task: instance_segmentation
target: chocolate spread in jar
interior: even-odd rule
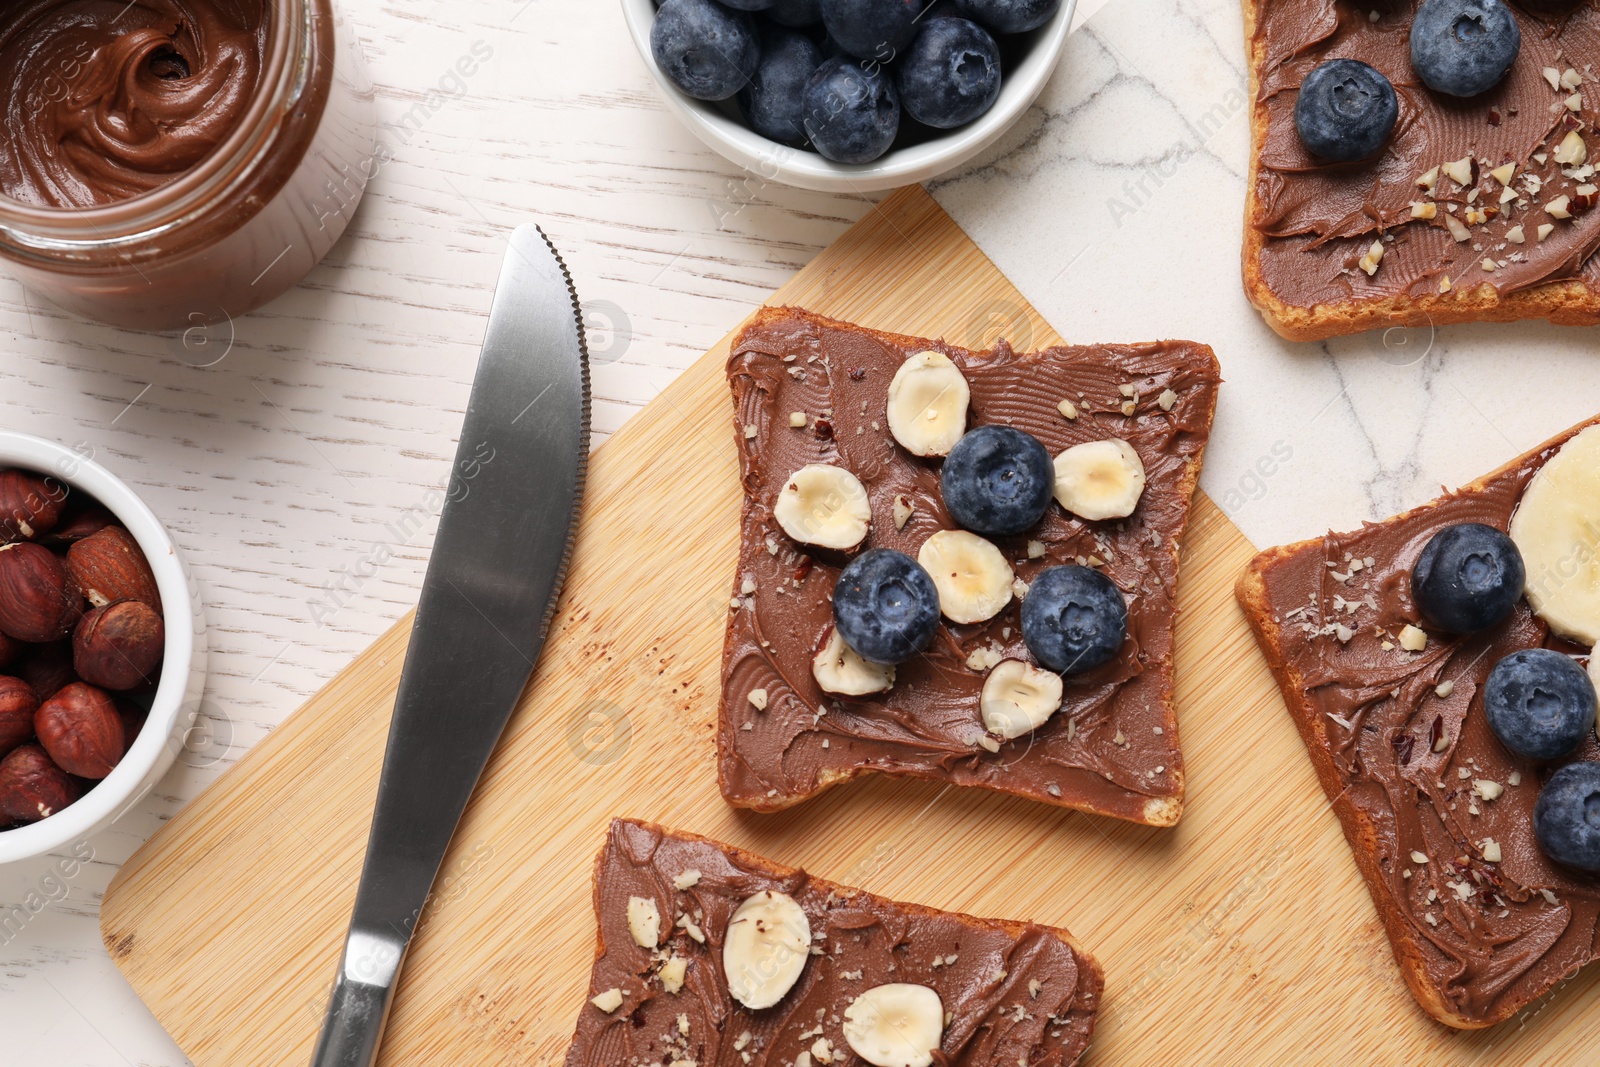
[[[1571,757],[1547,767],[1510,753],[1491,732],[1483,708],[1482,688],[1497,662],[1516,651],[1542,646],[1575,655],[1585,652],[1553,635],[1522,599],[1506,621],[1480,634],[1450,635],[1430,630],[1425,650],[1407,653],[1391,636],[1420,616],[1411,596],[1410,572],[1427,541],[1449,524],[1476,522],[1505,530],[1528,483],[1576,429],[1487,478],[1408,513],[1347,533],[1268,552],[1254,562],[1268,603],[1269,619],[1252,619],[1309,748],[1327,755],[1315,761],[1401,958],[1415,957],[1428,982],[1458,1017],[1484,1024],[1506,1019],[1600,954],[1600,878],[1563,868],[1546,858],[1534,836],[1533,811],[1540,789],[1560,764],[1600,758],[1600,746],[1592,734]],[[1530,586],[1551,576],[1529,573]]]
[[[1600,156],[1600,96],[1592,63],[1600,53],[1600,10],[1589,3],[1511,6],[1521,29],[1521,51],[1504,81],[1478,97],[1461,100],[1432,91],[1415,76],[1410,61],[1410,29],[1420,0],[1373,6],[1330,0],[1266,0],[1259,5],[1253,49],[1260,64],[1256,121],[1263,123],[1252,226],[1261,234],[1260,270],[1267,286],[1283,302],[1302,308],[1357,299],[1438,295],[1446,284],[1457,291],[1487,284],[1505,295],[1551,282],[1575,280],[1600,293],[1600,210],[1564,220],[1547,214],[1543,205],[1595,181],[1592,170],[1558,164],[1554,148],[1574,129],[1588,142],[1589,164]],[[1394,84],[1401,109],[1392,139],[1376,160],[1332,165],[1310,155],[1299,140],[1293,115],[1300,85],[1317,65],[1336,58],[1356,59],[1376,68]],[[1416,183],[1434,167],[1469,157],[1473,162],[1467,186],[1440,176],[1434,196]],[[1356,264],[1375,239],[1393,236],[1376,273],[1369,278]],[[1489,173],[1506,162],[1516,165],[1512,200],[1501,201],[1505,187]],[[1582,78],[1579,112],[1565,106],[1575,91],[1558,80],[1569,69]],[[1436,218],[1412,218],[1412,202],[1436,204]],[[1537,236],[1541,225],[1554,226],[1547,238]],[[1556,86],[1547,81],[1546,69],[1558,72]]]
[[[11,199],[46,207],[76,208],[115,203],[150,191],[193,169],[233,131],[258,90],[267,38],[267,0],[27,0],[0,7],[0,77],[6,134],[0,138],[0,192]]]

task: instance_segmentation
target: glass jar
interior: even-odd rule
[[[21,282],[65,308],[114,325],[147,330],[189,329],[232,319],[265,304],[299,282],[329,250],[346,227],[368,182],[376,174],[374,98],[352,28],[328,0],[266,0],[266,40],[258,88],[241,118],[221,142],[193,168],[155,189],[112,204],[75,208],[41,207],[0,196],[0,258]]]

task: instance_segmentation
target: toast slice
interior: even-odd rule
[[[1574,92],[1558,79],[1567,69],[1584,78],[1584,61],[1600,53],[1600,10],[1589,4],[1557,6],[1545,15],[1527,5],[1510,5],[1523,33],[1520,55],[1504,82],[1482,95],[1465,101],[1436,94],[1414,77],[1409,58],[1409,31],[1419,0],[1372,8],[1310,0],[1243,0],[1250,87],[1252,140],[1242,272],[1246,294],[1276,332],[1291,340],[1315,340],[1377,328],[1542,318],[1564,326],[1600,323],[1600,211],[1572,212],[1564,219],[1545,208],[1562,195],[1579,204],[1596,179],[1591,165],[1562,166],[1555,149],[1573,131],[1587,142],[1590,161],[1600,158],[1600,95],[1584,84],[1578,113],[1565,107]],[[1377,159],[1333,166],[1316,160],[1301,146],[1292,117],[1300,83],[1319,63],[1332,58],[1361,59],[1391,79],[1401,102],[1394,137]],[[1433,173],[1432,189],[1420,184],[1438,165],[1464,161],[1470,181]],[[1369,275],[1361,263],[1376,241],[1384,251]],[[1515,166],[1509,187],[1494,174],[1507,161]],[[1554,86],[1546,79],[1546,68],[1559,72]]]
[[[1383,522],[1262,552],[1239,579],[1236,592],[1271,667],[1379,913],[1408,987],[1429,1015],[1455,1028],[1477,1029],[1508,1019],[1595,958],[1600,918],[1600,880],[1552,865],[1535,842],[1532,814],[1542,782],[1552,770],[1508,752],[1487,726],[1480,692],[1493,666],[1513,651],[1542,646],[1577,655],[1588,653],[1554,637],[1522,598],[1508,620],[1483,633],[1456,637],[1427,629],[1424,648],[1407,626],[1420,626],[1410,590],[1410,573],[1419,553],[1437,531],[1456,522],[1480,522],[1505,530],[1529,480],[1581,425],[1470,485]],[[1574,759],[1600,760],[1600,744],[1590,735]]]
[[[983,919],[890,900],[823,880],[707,839],[629,820],[615,820],[597,862],[594,895],[599,937],[588,1002],[582,1009],[565,1067],[614,1067],[619,1064],[739,1065],[743,1067],[789,1067],[857,1062],[842,1029],[846,1010],[865,991],[890,982],[925,986],[938,994],[947,1019],[934,1061],[956,1067],[1025,1063],[1038,1067],[1063,1067],[1077,1062],[1091,1039],[1104,984],[1100,966],[1062,930],[1026,923]],[[731,995],[724,956],[731,919],[744,901],[767,890],[787,895],[805,915],[813,948],[791,989],[769,1007],[753,1011]],[[629,912],[658,915],[656,947],[643,947]]]
[[[1173,628],[1180,547],[1214,412],[1220,370],[1210,348],[1190,342],[1062,347],[1021,355],[1001,341],[990,353],[870,330],[785,307],[760,311],[735,341],[728,364],[744,490],[741,549],[725,648],[718,736],[720,786],[734,806],[775,812],[866,772],[919,777],[1026,796],[1040,801],[1153,825],[1173,825],[1182,813],[1183,768],[1172,698]],[[1043,521],[1019,536],[992,538],[1023,584],[1054,564],[1094,565],[1117,585],[1129,604],[1129,639],[1111,663],[1065,679],[1063,707],[1031,733],[1003,743],[984,731],[978,700],[988,671],[1005,658],[1027,660],[1017,598],[987,622],[960,626],[944,619],[929,649],[900,667],[888,692],[854,699],[825,693],[812,675],[812,660],[832,626],[831,595],[845,561],[794,542],[774,519],[773,504],[795,470],[812,463],[838,464],[862,479],[873,516],[863,549],[889,546],[913,556],[932,533],[955,527],[940,497],[939,460],[919,458],[897,444],[885,425],[889,382],[908,356],[930,350],[949,356],[970,383],[970,425],[1011,425],[1037,437],[1053,455],[1087,441],[1122,437],[1139,453],[1148,479],[1136,510],[1125,519],[1085,522],[1052,503]]]

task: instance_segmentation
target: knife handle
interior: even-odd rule
[[[398,938],[371,934],[353,928],[347,940],[338,977],[332,993],[311,1067],[374,1067],[407,944]]]

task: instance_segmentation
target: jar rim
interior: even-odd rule
[[[253,162],[271,146],[277,132],[270,116],[300,91],[309,76],[310,64],[304,60],[316,41],[312,20],[314,0],[267,0],[266,50],[258,90],[231,132],[192,169],[149,191],[110,204],[68,208],[28,204],[0,194],[0,232],[29,247],[79,250],[135,243],[175,229],[207,211],[224,190],[250,172]]]

